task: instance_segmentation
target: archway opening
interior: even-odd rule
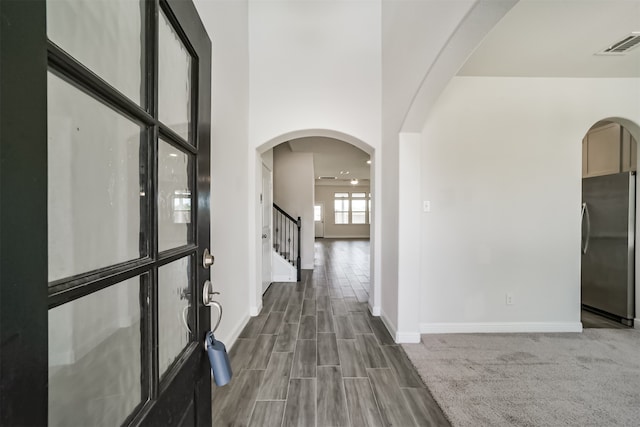
[[[336,131],[315,129],[287,133],[271,140],[256,149],[256,180],[257,200],[269,200],[263,193],[266,188],[261,181],[259,170],[270,170],[272,184],[271,200],[294,218],[301,217],[301,265],[303,269],[313,270],[318,258],[323,256],[323,241],[346,240],[363,242],[366,248],[359,250],[360,256],[357,275],[366,297],[370,310],[376,313],[379,290],[375,278],[375,254],[378,250],[375,237],[377,228],[375,220],[375,149],[360,139]],[[261,228],[261,236],[267,234],[271,239],[271,247],[282,247],[281,230],[272,212],[271,218],[265,218],[264,214],[256,214],[256,228]],[[255,293],[257,303],[265,287],[266,264],[270,262],[266,250],[256,250],[257,273],[263,272]],[[272,281],[276,283],[275,268],[272,264]],[[268,223],[272,224],[270,231],[262,228]],[[261,209],[266,213],[266,207],[262,204]],[[318,213],[318,205],[322,211]]]
[[[582,222],[581,245],[581,318],[584,328],[618,328],[633,327],[636,320],[637,295],[639,295],[636,274],[637,266],[635,245],[638,226],[636,218],[636,202],[639,192],[636,177],[638,158],[637,140],[638,126],[630,122],[617,119],[605,119],[594,124],[585,135],[582,142],[582,205],[581,210]]]

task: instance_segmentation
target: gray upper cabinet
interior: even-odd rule
[[[637,168],[637,144],[635,140],[626,128],[622,128],[622,171],[635,171]]]
[[[627,130],[616,123],[611,123],[591,129],[587,134],[583,140],[582,165],[583,177],[589,177],[613,174],[626,171],[635,171],[637,162],[637,151],[636,142]]]

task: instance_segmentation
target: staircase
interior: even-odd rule
[[[295,219],[274,203],[273,206],[273,248],[276,254],[280,257],[287,263],[296,269],[296,281],[301,281],[301,265],[300,242],[301,218]],[[276,258],[273,263],[276,264]]]

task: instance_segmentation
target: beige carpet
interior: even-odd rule
[[[464,334],[422,335],[422,344],[404,344],[403,348],[437,401],[454,426],[640,426],[640,330],[587,329],[581,334]]]

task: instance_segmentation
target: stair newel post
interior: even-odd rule
[[[301,226],[301,217],[298,216],[297,221],[297,281],[301,281],[301,253],[300,246],[301,238],[300,234]]]

